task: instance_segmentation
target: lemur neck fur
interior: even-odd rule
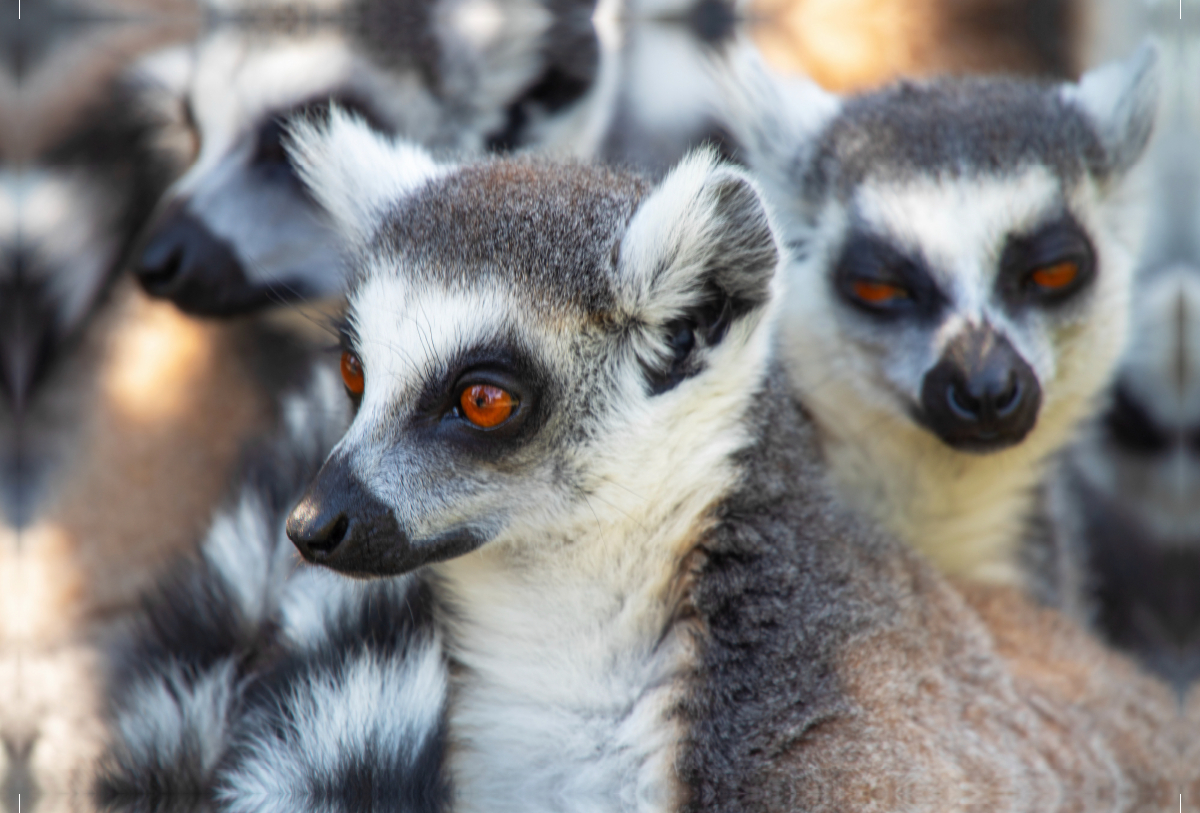
[[[821,444],[835,487],[850,506],[878,519],[883,525],[926,556],[944,573],[972,580],[1004,584],[1022,583],[1018,555],[1023,533],[1033,508],[1036,487],[1044,474],[1047,459],[1058,449],[1071,421],[1064,415],[1043,414],[1031,435],[1019,445],[999,452],[978,455],[956,451],[908,419],[858,404],[853,394],[837,391],[844,385],[828,383],[803,395],[819,427]]]
[[[730,410],[720,404],[703,414],[685,413],[689,429],[656,444],[638,430],[625,448],[638,450],[635,466],[623,455],[619,471],[589,450],[589,485],[579,505],[558,528],[489,544],[473,554],[437,566],[437,592],[447,609],[446,637],[456,676],[449,715],[452,744],[451,768],[460,810],[506,810],[671,809],[675,803],[674,754],[681,732],[667,717],[681,691],[682,677],[694,662],[693,640],[686,617],[689,554],[711,521],[712,509],[733,487],[738,476],[731,456],[751,440],[737,423],[748,402],[743,390],[741,409]]]

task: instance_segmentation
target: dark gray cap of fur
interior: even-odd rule
[[[485,274],[494,277],[541,312],[598,314],[615,306],[612,276],[614,250],[649,186],[642,178],[601,167],[523,159],[499,160],[463,168],[423,187],[389,214],[375,237],[376,247],[404,252],[420,251],[418,270],[448,287],[471,282],[472,275]]]
[[[815,198],[832,190],[844,196],[867,178],[901,180],[943,174],[1008,174],[1023,166],[1042,164],[1064,179],[1076,179],[1085,171],[1101,177],[1108,173],[1107,158],[1101,141],[1086,113],[1062,99],[1059,85],[1012,79],[970,78],[919,83],[905,82],[878,92],[848,99],[839,114],[820,137],[804,179]]]

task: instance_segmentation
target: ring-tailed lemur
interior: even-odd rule
[[[851,505],[876,517],[951,575],[1003,583],[1022,582],[1018,555],[1034,492],[1048,458],[1064,446],[1111,376],[1123,345],[1141,212],[1131,201],[1132,170],[1150,136],[1157,104],[1156,53],[1148,46],[1126,62],[1092,71],[1077,84],[1049,84],[992,77],[907,83],[845,100],[804,81],[780,83],[746,60],[729,94],[730,118],[777,211],[791,256],[783,324],[793,381],[814,415],[833,477]]]
[[[283,146],[284,121],[293,114],[322,110],[332,101],[357,111],[381,131],[400,134],[429,146],[471,152],[566,140],[590,128],[591,107],[579,101],[589,91],[598,58],[595,37],[583,10],[532,0],[349,0],[337,3],[308,28],[273,28],[253,18],[254,2],[216,2],[222,23],[192,46],[166,51],[143,63],[148,99],[171,117],[163,136],[190,145],[189,168],[164,196],[158,215],[147,229],[134,270],[147,292],[170,299],[188,312],[215,316],[250,311],[283,301],[341,295],[344,283],[334,237],[296,177]]]
[[[305,180],[353,247],[354,269],[341,372],[357,414],[286,524],[304,558],[360,578],[416,571],[449,664],[446,694],[401,668],[361,679],[358,693],[325,691],[328,681],[294,680],[272,690],[275,725],[236,724],[213,780],[231,805],[263,798],[264,778],[303,776],[305,763],[395,766],[429,730],[395,720],[445,724],[447,781],[456,810],[835,810],[871,798],[886,810],[907,799],[933,807],[1138,809],[1172,798],[1170,743],[1159,736],[1174,710],[1164,691],[1054,617],[1001,590],[974,595],[975,610],[905,547],[842,508],[829,491],[813,427],[773,357],[781,250],[755,184],[741,171],[695,153],[657,185],[610,169],[523,159],[450,166],[336,112],[327,126],[299,125],[295,150]],[[143,712],[132,693],[118,741],[163,717]],[[155,767],[144,748],[118,772],[130,786]],[[352,651],[304,663],[353,669]]]

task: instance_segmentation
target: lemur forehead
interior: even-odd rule
[[[449,289],[501,285],[529,306],[541,311],[593,314],[611,310],[615,303],[613,284],[614,250],[649,185],[638,177],[600,167],[522,159],[494,161],[465,168],[438,179],[395,207],[385,218],[372,244],[376,250],[400,252],[408,269]]]
[[[997,259],[1007,237],[1027,234],[1067,213],[1067,201],[1059,179],[1044,166],[1029,166],[1015,171],[993,175],[982,174],[969,179],[951,175],[922,177],[900,180],[868,179],[857,188],[852,199],[854,216],[867,229],[880,236],[886,236],[905,248],[918,251],[928,260],[961,273],[964,258]]]
[[[951,173],[966,176],[999,175],[1033,165],[1042,165],[1064,180],[1072,181],[1086,172],[1102,173],[1105,153],[1093,127],[1081,111],[1061,100],[1057,86],[1007,78],[943,79],[925,83],[904,82],[884,90],[850,99],[821,136],[806,178],[814,194],[847,196],[867,178],[896,180]]]

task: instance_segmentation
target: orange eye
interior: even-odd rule
[[[353,353],[347,351],[342,354],[340,366],[342,377],[345,385],[350,392],[355,395],[361,395],[365,387],[364,373],[359,358]]]
[[[1041,288],[1052,291],[1064,288],[1076,280],[1079,273],[1079,265],[1073,261],[1066,261],[1036,269],[1031,276],[1032,281]]]
[[[501,424],[512,415],[518,404],[517,399],[507,391],[495,386],[479,384],[468,387],[461,396],[460,403],[463,415],[474,425],[481,428],[492,428]]]
[[[885,304],[900,299],[907,298],[908,294],[904,288],[889,283],[865,280],[855,280],[852,284],[852,289],[855,296],[862,301],[872,305]]]

